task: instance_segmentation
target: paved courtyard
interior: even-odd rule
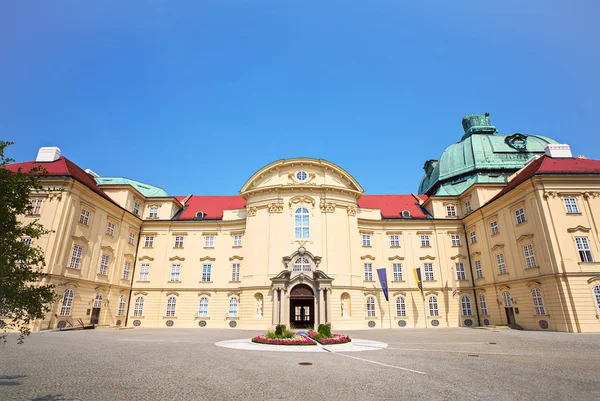
[[[17,345],[13,337],[0,350],[0,400],[353,400],[383,399],[470,400],[549,400],[600,400],[600,335],[472,329],[422,329],[347,331],[351,337],[388,343],[387,349],[359,352],[272,352],[239,350],[214,346],[217,341],[249,338],[260,333],[255,331],[203,329],[137,329],[37,333],[27,338],[25,345]]]

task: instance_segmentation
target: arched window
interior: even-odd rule
[[[435,296],[430,296],[428,302],[429,306],[429,310],[430,316],[439,316],[438,303],[437,297]]]
[[[537,315],[544,315],[546,314],[541,291],[539,288],[533,288],[531,292],[532,296],[532,300],[536,316]]]
[[[124,316],[125,312],[126,298],[127,300],[126,296],[122,295],[120,298],[118,307],[117,316]]]
[[[374,317],[376,316],[375,309],[375,298],[372,296],[368,296],[366,302],[366,309],[367,317]]]
[[[593,287],[593,291],[596,303],[598,310],[600,310],[600,284],[598,284]]]
[[[294,224],[295,231],[295,239],[308,239],[310,235],[309,222],[310,218],[308,209],[304,207],[301,207],[295,210],[295,226]]]
[[[140,296],[138,298],[137,296],[134,306],[134,316],[143,316],[144,306],[144,297]]]
[[[481,294],[480,293],[479,297],[481,312],[481,313],[483,316],[487,316],[488,315],[487,302],[485,295]]]
[[[292,270],[295,271],[303,271],[308,272],[312,271],[312,269],[310,263],[306,257],[298,257],[294,263]]]
[[[67,289],[64,294],[63,297],[60,311],[60,315],[63,316],[69,316],[71,313],[74,295],[74,290],[72,289]]]
[[[396,316],[399,317],[406,317],[406,308],[405,301],[404,297],[400,296],[396,298]]]
[[[229,303],[229,317],[237,317],[238,315],[238,299],[235,297],[231,297]]]
[[[461,297],[462,315],[465,316],[472,316],[472,311],[470,297],[465,295]]]
[[[166,313],[166,317],[175,317],[176,315],[176,308],[177,298],[172,296],[168,298],[167,302]]]
[[[201,297],[199,303],[198,316],[201,317],[208,317],[208,302],[209,302],[207,297]]]
[[[102,306],[103,294],[101,293],[97,293],[95,296],[95,298],[93,304],[93,308],[101,308]]]
[[[506,308],[508,308],[512,307],[512,298],[509,292],[506,291],[502,293],[502,294],[504,306]]]

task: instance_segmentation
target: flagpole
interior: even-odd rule
[[[426,309],[427,311],[426,304],[426,300],[424,294],[424,288],[423,284],[424,280],[421,280],[421,290],[423,301],[424,318],[425,322],[425,328],[428,328],[427,319],[427,314]]]
[[[388,298],[388,309],[389,321],[390,329],[392,329],[392,322],[391,315],[390,302]]]

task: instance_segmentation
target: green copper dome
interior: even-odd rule
[[[439,160],[428,160],[424,166],[425,174],[420,183],[419,192],[431,195],[459,195],[470,186],[475,183],[500,183],[505,182],[507,177],[524,166],[526,161],[534,156],[544,154],[544,149],[547,144],[553,144],[558,142],[544,136],[523,134],[497,134],[496,128],[491,125],[489,114],[477,114],[466,115],[463,119],[463,126],[465,133],[459,142],[451,145],[443,152]]]
[[[170,195],[162,188],[147,184],[137,181],[122,177],[96,177],[95,180],[99,186],[122,185],[130,185],[147,198],[160,197],[170,197]]]

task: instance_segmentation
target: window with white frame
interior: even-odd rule
[[[472,207],[470,199],[469,201],[468,199],[465,203],[465,211],[466,213],[470,213],[472,211]]]
[[[477,240],[476,231],[474,230],[470,232],[469,237],[470,235],[470,240],[471,244],[473,244],[477,243]]]
[[[472,316],[472,310],[470,298],[470,297],[465,295],[461,297],[462,316]]]
[[[505,261],[503,253],[499,253],[497,254],[496,255],[496,260],[497,264],[498,274],[505,274],[507,273]]]
[[[207,297],[201,297],[199,301],[198,316],[199,317],[208,317],[208,309],[209,301]]]
[[[424,263],[423,266],[424,266],[425,280],[426,281],[432,281],[434,280],[434,276],[433,263]]]
[[[493,221],[490,223],[491,235],[495,235],[499,234],[499,229],[497,221]]]
[[[168,317],[175,317],[176,315],[176,308],[177,298],[172,296],[168,298],[166,308],[166,312],[165,316]]]
[[[139,215],[140,209],[140,204],[138,202],[134,202],[133,211],[134,214]]]
[[[294,231],[295,239],[309,239],[310,233],[310,218],[308,209],[304,207],[301,207],[295,210]]]
[[[599,312],[600,312],[600,284],[598,284],[593,287],[593,292],[597,307]]]
[[[376,317],[375,302],[375,298],[372,296],[368,296],[366,300],[366,313],[367,317]]]
[[[203,264],[202,268],[202,272],[201,281],[205,282],[209,282],[211,281],[212,265],[210,264]]]
[[[157,218],[158,216],[158,207],[154,206],[151,206],[149,212],[149,218]]]
[[[154,236],[145,236],[144,245],[145,248],[152,248],[154,243]]]
[[[479,297],[479,301],[481,310],[481,314],[484,316],[487,316],[488,314],[487,302],[486,298],[484,294],[480,294]]]
[[[76,269],[80,269],[81,265],[81,261],[83,249],[83,247],[79,245],[74,245],[73,248],[71,257],[69,265],[69,268]]]
[[[575,214],[579,213],[578,202],[577,204],[577,199],[573,197],[566,197],[563,199],[564,203],[567,213],[571,214]]]
[[[38,199],[32,199],[31,202],[31,207],[30,214],[35,215],[39,215],[41,212],[42,205],[43,203],[43,199],[42,199],[36,198]]]
[[[84,208],[82,208],[78,222],[81,224],[85,225],[89,225],[90,215],[90,211]]]
[[[139,317],[143,316],[144,308],[144,297],[140,296],[136,298],[134,305],[134,315],[135,317]]]
[[[509,292],[505,291],[502,294],[503,300],[503,304],[505,308],[509,308],[513,306],[512,299],[512,298]]]
[[[428,300],[429,310],[429,315],[432,316],[439,316],[438,301],[436,296],[430,296]]]
[[[68,289],[64,292],[60,310],[60,316],[70,316],[73,303],[74,295],[74,290],[72,289]]]
[[[122,295],[120,298],[118,306],[117,316],[124,316],[125,312],[126,300],[126,296]]]
[[[30,237],[23,237],[22,239],[21,237],[21,242],[29,246],[32,244],[32,238]]]
[[[372,263],[367,263],[369,262],[365,263],[364,264],[364,280],[367,281],[371,281],[373,280],[372,269]]]
[[[292,266],[292,271],[300,271],[309,272],[313,270],[309,261],[306,257],[302,256],[301,256],[297,258]]]
[[[481,279],[483,278],[483,274],[481,262],[480,260],[475,260],[474,264],[475,264],[476,279]]]
[[[541,316],[546,315],[545,308],[542,296],[542,291],[538,288],[534,287],[531,292],[534,309],[536,315]]]
[[[115,234],[115,229],[116,227],[114,223],[110,222],[107,223],[106,234],[110,236],[114,236]]]
[[[532,268],[536,267],[536,261],[532,244],[528,244],[523,247],[526,265],[526,268]]]
[[[462,279],[463,281],[467,279],[466,275],[465,266],[463,262],[457,262],[455,265],[457,277],[457,280],[461,281]]]
[[[238,234],[233,236],[233,246],[236,247],[241,247],[242,245],[242,235]]]
[[[128,240],[128,244],[131,245],[135,245],[136,234],[134,232],[130,232],[129,235]]]
[[[400,296],[396,298],[396,316],[399,317],[406,317],[406,307],[405,300],[403,296]]]
[[[588,237],[575,237],[575,241],[581,262],[594,262],[592,255],[591,250],[588,239]]]
[[[393,281],[403,281],[402,266],[402,264],[400,263],[394,263],[392,264],[393,276]]]
[[[390,246],[393,247],[399,247],[400,245],[400,239],[399,235],[395,234],[391,234],[393,235],[390,235]]]
[[[516,222],[517,225],[526,222],[526,216],[525,218],[524,208],[520,208],[515,210],[515,214]]]
[[[149,281],[149,276],[150,264],[148,263],[142,263],[140,266],[140,270],[139,281]]]
[[[238,299],[235,297],[231,297],[229,303],[229,316],[230,318],[234,318],[238,316]]]
[[[175,236],[175,240],[174,247],[177,248],[183,248],[184,244],[184,236]]]
[[[428,235],[420,235],[421,245],[421,247],[430,247],[430,236]]]
[[[460,235],[458,234],[451,234],[451,242],[452,246],[456,247],[460,247],[461,246],[461,242]]]
[[[108,254],[104,254],[104,252],[101,256],[101,261],[99,270],[99,274],[102,275],[108,275],[108,271],[110,259],[110,257]]]
[[[96,293],[93,303],[93,308],[100,308],[102,307],[103,295],[102,293]]]
[[[240,280],[240,263],[234,263],[233,262],[232,267],[231,281],[235,282],[239,282]]]
[[[371,236],[368,234],[362,234],[362,246],[369,247],[371,246]]]
[[[122,279],[125,280],[129,280],[130,275],[131,263],[130,261],[126,260],[124,263],[123,274]]]
[[[181,269],[181,265],[179,264],[172,264],[171,269],[170,281],[173,282],[177,282],[181,281],[180,278]]]
[[[214,236],[212,235],[208,235],[206,236],[205,237],[205,245],[203,245],[207,248],[213,248],[214,246]]]
[[[450,217],[456,217],[456,209],[455,205],[448,205],[446,206],[447,216]]]

